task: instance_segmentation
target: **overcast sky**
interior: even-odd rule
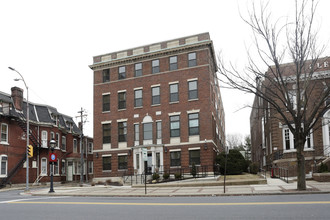
[[[239,9],[243,15],[247,13],[248,0],[169,0],[163,1],[149,0],[114,1],[98,0],[58,0],[54,1],[42,0],[12,0],[0,2],[0,91],[10,93],[10,88],[14,86],[24,88],[24,83],[12,81],[18,75],[7,68],[11,66],[21,73],[29,87],[29,100],[34,103],[50,105],[57,108],[59,112],[73,117],[78,116],[81,107],[87,111],[88,117],[84,132],[86,135],[93,136],[93,71],[87,66],[92,64],[92,57],[98,55],[205,32],[209,32],[214,44],[216,53],[222,51],[225,59],[243,67],[246,63],[246,48],[251,48],[251,31],[239,16]],[[251,109],[246,108],[239,111],[244,105],[251,104],[254,96],[243,94],[237,91],[221,90],[226,117],[226,134],[238,133],[244,135],[249,134],[249,118]],[[323,43],[327,43],[330,38],[330,0],[320,0],[317,14],[317,25],[320,29],[320,37]],[[273,16],[287,16],[294,7],[294,0],[270,0]],[[326,49],[324,56],[330,56],[330,49]]]

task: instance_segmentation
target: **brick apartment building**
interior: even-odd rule
[[[225,143],[225,117],[218,82],[216,76],[216,63],[213,44],[208,33],[195,35],[157,43],[93,57],[93,64],[89,66],[94,72],[94,170],[95,180],[104,180],[111,177],[136,174],[142,174],[144,170],[144,162],[142,156],[142,149],[147,148],[147,165],[150,172],[169,172],[178,168],[182,172],[190,172],[189,168],[194,163],[201,169],[212,173],[215,155],[221,150]]]
[[[76,181],[80,181],[80,142],[81,132],[72,119],[72,117],[59,113],[56,108],[49,106],[29,102],[30,116],[30,143],[33,147],[34,151],[33,157],[29,159],[29,183],[45,183],[50,181],[49,146],[49,141],[53,138],[56,142],[55,152],[57,155],[57,164],[54,168],[54,182]],[[26,111],[27,103],[23,98],[23,90],[17,87],[13,87],[11,95],[0,92],[0,124],[1,128],[0,145],[0,185],[26,183]],[[93,178],[93,139],[88,137],[84,137],[83,146],[85,175],[88,171],[88,176],[84,175],[84,180]]]
[[[281,116],[273,109],[271,107],[268,102],[264,101],[256,96],[253,105],[250,117],[251,141],[252,146],[251,153],[252,161],[257,163],[261,166],[259,167],[268,169],[271,167],[275,167],[287,169],[289,176],[297,176],[297,167],[296,150],[294,147],[294,137],[287,125],[280,121]],[[315,164],[318,165],[322,162],[326,162],[329,161],[330,151],[330,110],[324,112],[322,118],[313,129],[306,141],[304,149],[305,165],[306,173],[313,172]],[[318,60],[316,64],[317,69],[313,79],[316,83],[311,96],[308,101],[306,109],[308,110],[308,106],[314,102],[312,101],[318,98],[317,94],[320,89],[324,89],[324,84],[325,82],[328,86],[330,82],[330,57],[326,57]],[[290,74],[289,73],[295,64],[292,63],[281,65],[284,75],[288,77],[287,84],[288,88],[294,87],[292,82],[289,81]],[[259,83],[261,87],[264,86],[262,80]],[[287,111],[285,107],[283,107],[283,111]]]

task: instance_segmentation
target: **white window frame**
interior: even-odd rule
[[[8,156],[3,154],[4,155],[0,155],[0,177],[7,177],[8,173]],[[3,167],[3,161],[5,161],[5,172],[3,175],[1,172],[3,168],[2,165]],[[7,159],[4,159],[5,158]]]
[[[46,130],[42,130],[41,134],[41,138],[42,146],[40,147],[47,148],[48,148],[48,132]]]
[[[55,138],[56,143],[56,147],[54,148],[59,149],[60,149],[60,134],[58,133],[56,133]]]
[[[73,141],[73,153],[78,153],[78,142],[76,138],[74,138]]]
[[[62,140],[61,149],[62,151],[66,151],[67,144],[66,137],[67,136],[62,136]]]
[[[0,129],[1,129],[0,133],[1,131],[0,139],[0,143],[3,144],[8,144],[8,124],[4,123],[1,123],[1,128]],[[2,130],[4,125],[5,127],[6,125],[5,134],[6,138],[4,141],[2,138],[3,130]]]
[[[39,175],[43,176],[47,176],[47,171],[48,173],[47,168],[47,162],[48,164],[47,159],[48,158],[44,157],[42,158],[41,159],[41,167],[40,165],[41,169],[41,174]],[[45,161],[45,164],[43,164],[43,161]]]
[[[88,174],[93,174],[93,161],[88,161]]]
[[[289,126],[283,126],[282,131],[283,147],[283,151],[284,153],[291,152],[296,152],[296,149],[294,147],[294,136],[293,134],[288,127]],[[309,137],[310,139],[310,144],[311,148],[308,148],[308,145],[307,138],[304,146],[304,151],[313,150],[314,150],[313,136],[313,132],[311,129]],[[289,133],[290,148],[291,149],[286,149],[286,142],[285,135],[285,131],[288,131]]]

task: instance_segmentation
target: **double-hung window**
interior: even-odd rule
[[[0,142],[4,143],[8,143],[8,125],[4,123],[2,123],[1,126],[1,135]]]
[[[134,139],[135,141],[139,141],[139,134],[140,136],[139,128],[139,124],[134,124]]]
[[[102,159],[102,165],[103,171],[111,171],[111,156],[103,156]]]
[[[8,164],[8,157],[5,155],[0,155],[0,177],[5,177],[7,176]]]
[[[105,123],[107,124],[102,124],[103,138],[103,144],[107,144],[111,143],[111,124],[109,123]]]
[[[170,62],[170,70],[174,70],[178,69],[177,56],[173,56],[169,58]]]
[[[157,135],[157,139],[161,139],[162,137],[162,122],[161,121],[157,121],[156,123]]]
[[[188,115],[189,125],[189,135],[199,135],[199,114],[197,113],[193,113]]]
[[[152,123],[145,123],[144,122],[143,127],[144,140],[152,140]]]
[[[118,158],[118,169],[120,170],[127,169],[128,165],[127,167],[127,155],[119,155]]]
[[[124,66],[122,66],[118,68],[118,79],[120,80],[121,79],[125,79],[126,77],[126,67]]]
[[[142,76],[142,63],[136,63],[135,66],[135,77]]]
[[[159,62],[158,58],[157,60],[153,60],[152,63],[152,73],[156,73],[160,72]]]
[[[127,142],[127,122],[118,122],[118,142]]]
[[[179,83],[173,83],[175,84],[170,84],[170,102],[178,102],[179,100],[178,84]]]
[[[103,83],[111,81],[110,80],[110,70],[109,69],[105,69],[102,71],[103,79]]]
[[[197,150],[189,150],[189,165],[194,165],[192,164],[199,165],[200,165],[200,151],[199,149]]]
[[[77,152],[78,146],[77,139],[73,139],[73,153],[77,153],[78,151]]]
[[[48,132],[44,130],[41,132],[41,145],[42,147],[47,148],[48,144]]]
[[[194,81],[188,81],[188,98],[189,100],[198,99],[198,87],[197,80],[192,80]]]
[[[181,151],[173,151],[175,152],[170,152],[170,166],[181,166]]]
[[[61,149],[62,151],[66,151],[66,136],[62,136],[62,142]]]
[[[170,137],[180,137],[180,116],[178,115],[174,116],[170,116]]]
[[[46,174],[47,176],[47,158],[42,158],[41,161],[41,175],[45,176]]]
[[[152,105],[160,104],[160,87],[158,86],[154,87],[152,87]]]
[[[188,56],[188,66],[191,67],[192,67],[197,65],[196,54],[194,51],[193,53],[189,53]]]
[[[110,94],[106,94],[102,95],[102,100],[103,104],[102,111],[105,112],[110,111]]]
[[[118,95],[118,109],[126,109],[126,92],[119,92]]]
[[[141,107],[142,105],[143,96],[142,89],[136,89],[138,90],[134,90],[134,107]]]

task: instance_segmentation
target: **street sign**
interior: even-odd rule
[[[50,153],[49,156],[49,161],[52,162],[57,162],[57,155],[54,153]]]
[[[142,148],[142,157],[143,161],[148,161],[147,148]]]

